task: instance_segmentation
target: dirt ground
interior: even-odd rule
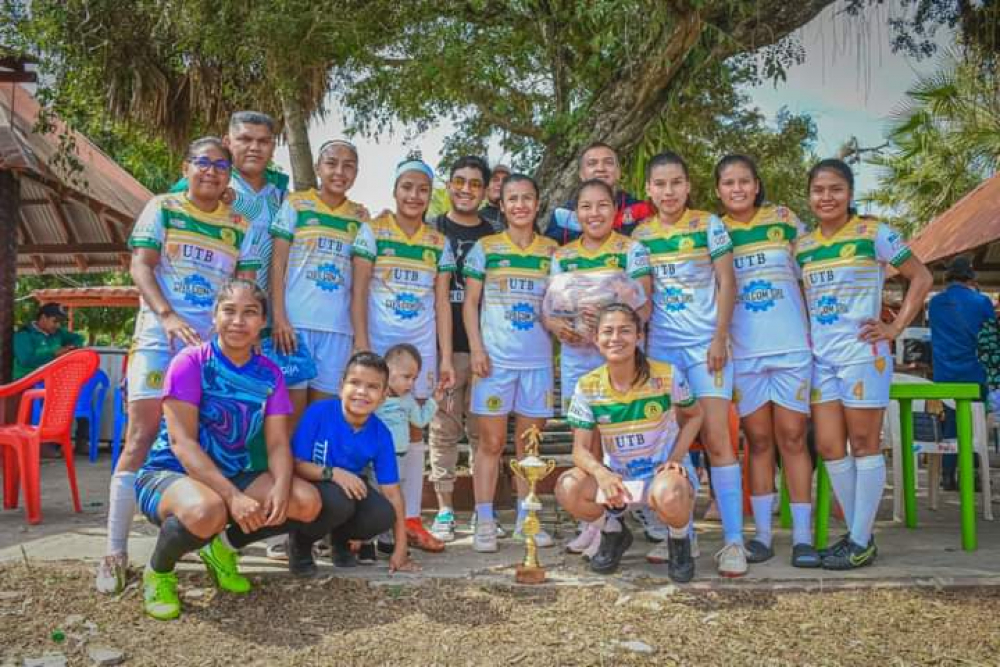
[[[64,654],[70,665],[90,665],[86,647],[105,646],[125,651],[125,665],[634,665],[747,665],[996,665],[1000,660],[1000,591],[993,589],[946,591],[923,588],[826,592],[692,592],[671,586],[617,590],[611,587],[502,587],[433,579],[418,585],[370,585],[363,580],[326,577],[303,583],[283,576],[254,577],[255,591],[243,598],[216,593],[201,572],[183,572],[180,579],[185,611],[179,622],[157,622],[141,614],[139,589],[133,584],[120,598],[102,598],[92,591],[91,570],[79,564],[16,564],[0,566],[0,666],[15,665],[53,651]],[[66,634],[60,643],[51,638],[56,629]]]

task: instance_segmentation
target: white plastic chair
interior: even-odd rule
[[[883,449],[891,449],[893,453],[893,516],[896,521],[903,522],[903,484],[901,438],[899,417],[900,411],[898,401],[891,401],[885,413],[883,425]],[[982,492],[983,514],[985,520],[993,520],[988,447],[989,439],[985,407],[984,403],[972,402],[973,440],[974,452],[980,455],[980,472]],[[911,455],[915,458],[921,453],[928,454],[929,496],[931,509],[937,510],[939,503],[938,480],[940,476],[941,455],[948,453],[957,453],[957,440],[950,439],[939,442],[914,440],[914,450]],[[893,374],[893,383],[930,383],[927,379],[905,374]],[[925,409],[924,401],[914,400],[913,412],[921,412]],[[942,402],[951,409],[955,408],[954,401],[946,400]]]

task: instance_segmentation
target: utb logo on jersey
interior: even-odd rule
[[[358,229],[358,224],[355,222],[348,222],[347,227],[348,232],[351,236],[355,235]]]
[[[679,249],[682,251],[689,251],[694,248],[695,242],[693,238],[685,237],[680,240],[679,245]]]
[[[423,260],[427,263],[432,265],[436,263],[436,259],[435,254],[433,250],[428,249],[424,251],[423,256]]]
[[[611,268],[615,268],[619,267],[619,259],[615,256],[610,256],[605,261],[605,265]]]
[[[544,272],[548,272],[550,268],[551,262],[548,260],[541,260],[540,263],[540,269]]]
[[[848,258],[853,257],[856,253],[856,247],[854,243],[848,244],[842,247],[839,253],[841,258]]]
[[[232,245],[234,245],[236,240],[236,235],[234,231],[227,228],[223,228],[220,232],[220,236],[225,243]]]
[[[771,226],[768,230],[767,237],[770,241],[775,242],[780,241],[784,239],[784,233],[783,229],[779,226]]]

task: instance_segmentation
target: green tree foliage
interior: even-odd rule
[[[18,278],[16,289],[15,321],[20,325],[29,323],[35,319],[39,303],[30,296],[34,290],[73,287],[126,285],[131,283],[128,274],[124,272],[110,272],[106,273],[65,276],[23,276]],[[83,308],[74,313],[74,329],[88,337],[88,344],[97,345],[111,345],[123,347],[127,345],[133,333],[136,310],[128,308]]]
[[[906,100],[893,115],[888,134],[890,145],[886,152],[869,157],[868,161],[881,168],[879,187],[869,194],[870,200],[893,211],[899,227],[913,233],[951,206],[986,178],[995,174],[1000,166],[1000,76],[973,58],[952,55],[947,56],[938,72],[922,78],[908,91]]]
[[[793,115],[783,108],[771,126],[759,111],[751,106],[749,97],[739,86],[752,80],[752,72],[731,65],[718,67],[715,75],[706,79],[709,83],[691,87],[671,102],[637,148],[624,159],[623,178],[626,189],[641,197],[645,192],[644,171],[647,161],[657,153],[669,149],[681,155],[688,164],[692,180],[692,199],[695,206],[714,211],[720,210],[721,206],[715,193],[714,166],[727,153],[741,153],[749,155],[757,162],[769,201],[789,206],[803,219],[811,219],[806,192],[806,174],[814,158],[812,149],[816,136],[816,126],[808,115]]]

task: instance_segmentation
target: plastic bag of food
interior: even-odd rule
[[[543,302],[543,314],[549,318],[559,318],[568,320],[574,331],[584,339],[583,346],[593,343],[596,332],[592,326],[592,320],[584,316],[586,312],[593,313],[612,303],[623,303],[637,310],[645,304],[647,297],[641,284],[622,273],[607,274],[603,275],[571,272],[557,275],[550,280]]]

